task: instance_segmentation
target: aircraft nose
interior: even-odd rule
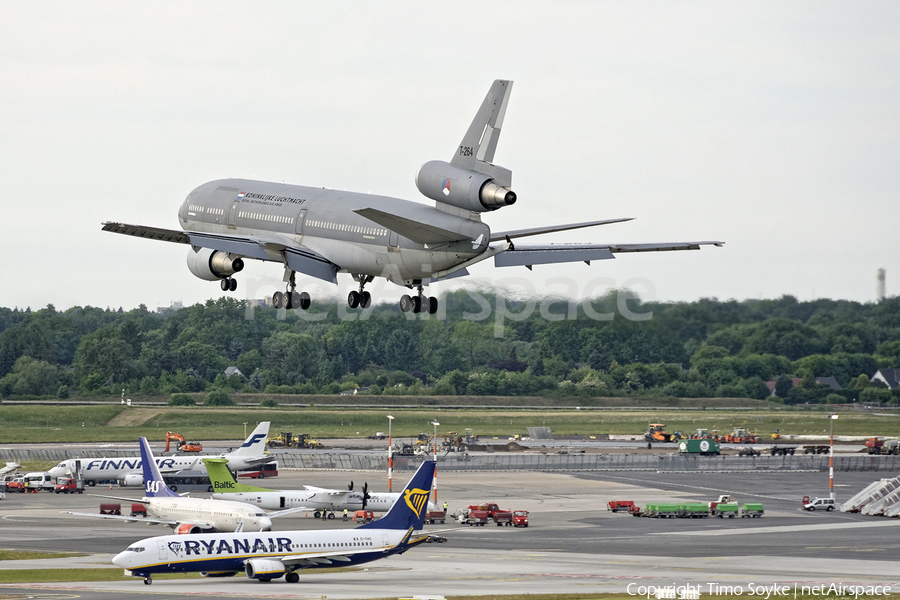
[[[272,527],[272,522],[270,518],[266,517],[262,517],[259,521],[261,531],[270,531]]]
[[[123,568],[128,569],[127,552],[120,552],[112,559],[112,563],[117,566]]]

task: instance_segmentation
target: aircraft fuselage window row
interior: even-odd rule
[[[308,223],[309,226],[342,231],[347,231],[355,233],[360,233],[364,235],[379,236],[387,236],[387,230],[379,228],[365,227],[348,225],[322,221],[314,220],[310,220]]]
[[[203,213],[219,215],[224,215],[224,209],[217,208],[211,207],[206,207],[198,205],[188,205],[189,214]]]

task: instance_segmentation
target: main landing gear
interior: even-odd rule
[[[237,288],[237,280],[230,277],[227,277],[220,280],[220,284],[221,290],[227,292],[229,291],[234,292]]]
[[[403,295],[400,300],[400,307],[402,312],[406,312],[435,314],[438,309],[438,300],[434,297],[427,297],[423,295],[423,287],[421,284],[417,286],[417,296]]]
[[[359,282],[359,291],[354,290],[349,293],[347,301],[350,308],[354,309],[358,307],[366,310],[371,304],[371,294],[363,289],[366,283],[373,281],[374,277],[360,274],[361,275],[354,275],[354,279]]]
[[[305,310],[309,308],[311,301],[309,294],[306,292],[296,292],[295,273],[291,270],[288,286],[285,292],[275,292],[273,295],[273,306],[277,309],[283,308],[290,309],[294,309],[299,308]]]

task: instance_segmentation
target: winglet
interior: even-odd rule
[[[436,463],[432,461],[425,461],[418,469],[391,508],[382,518],[360,526],[359,528],[390,529],[407,530],[411,528],[415,530],[421,530],[424,525],[424,521],[428,508],[428,500],[432,486]]]
[[[227,467],[227,459],[215,457],[217,458],[203,458],[213,489],[214,493],[264,492],[270,492],[274,490],[242,484],[236,481]]]
[[[166,484],[160,472],[146,438],[140,436],[139,441],[140,447],[145,496],[150,497],[179,497],[179,495],[171,490]]]
[[[261,422],[239,448],[232,453],[233,456],[260,456],[264,454],[269,430],[270,422]]]

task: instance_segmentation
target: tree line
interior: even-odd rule
[[[340,304],[316,304],[306,312],[247,306],[246,302],[224,297],[164,314],[152,313],[143,306],[129,311],[80,306],[59,312],[51,304],[41,310],[0,308],[0,398],[21,398],[117,395],[124,389],[129,396],[218,391],[256,393],[330,394],[345,391],[370,394],[455,395],[746,397],[764,399],[771,394],[765,382],[776,379],[776,403],[873,401],[898,402],[899,395],[868,379],[879,368],[900,366],[900,298],[890,298],[873,305],[835,299],[801,302],[790,296],[769,300],[722,301],[714,299],[675,303],[647,302],[619,290],[581,304],[557,299],[512,300],[488,291],[457,291],[442,296],[440,315],[401,313],[392,305],[378,305],[367,311],[348,311]],[[842,387],[839,391],[815,382],[818,377],[834,377]],[[237,367],[243,375],[225,376],[229,366]]]

